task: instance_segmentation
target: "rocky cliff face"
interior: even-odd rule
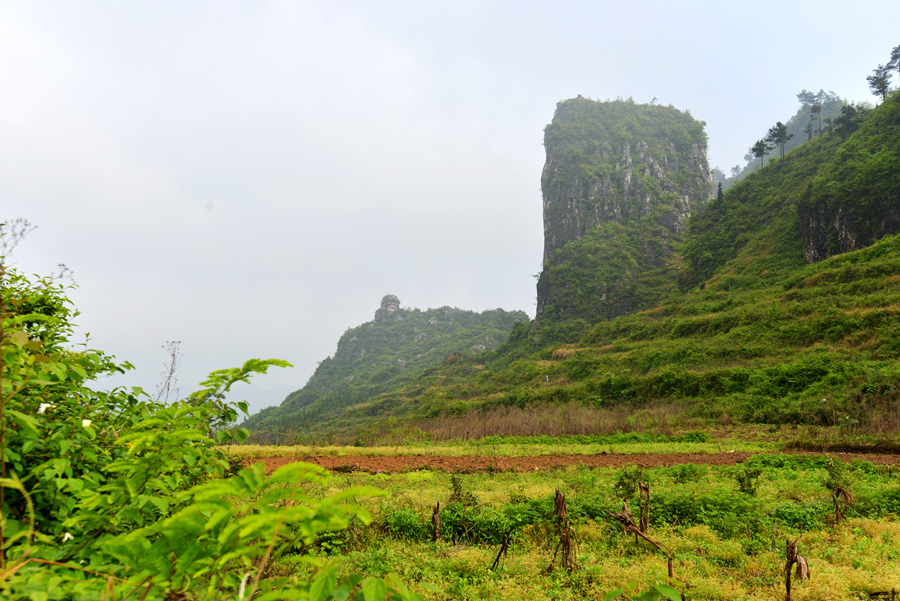
[[[821,166],[800,200],[797,213],[803,242],[803,251],[807,262],[817,262],[829,256],[859,249],[869,245],[886,235],[900,232],[900,95],[895,94],[887,98],[878,108],[867,113],[859,129],[842,142],[831,161]]]
[[[706,157],[706,138],[702,123],[671,107],[635,104],[631,101],[598,102],[580,97],[558,103],[553,121],[545,130],[546,161],[542,174],[544,229],[544,267],[538,286],[538,315],[550,313],[553,318],[568,316],[593,320],[610,318],[638,309],[642,300],[629,290],[647,268],[664,268],[676,242],[685,231],[687,217],[712,196],[712,177]],[[579,249],[567,247],[577,241],[582,241]],[[609,228],[612,223],[625,228]]]
[[[872,206],[860,207],[849,198],[842,203],[825,204],[816,206],[801,203],[798,209],[804,256],[808,263],[820,261],[830,256],[864,248],[885,235],[900,232],[900,199],[887,199]]]

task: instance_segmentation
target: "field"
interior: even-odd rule
[[[812,579],[793,583],[792,599],[870,599],[900,588],[900,455],[780,452],[779,432],[748,429],[737,435],[700,441],[614,444],[515,440],[511,442],[459,441],[441,446],[414,445],[368,449],[353,447],[231,447],[233,453],[249,462],[263,459],[271,469],[289,461],[304,459],[332,469],[331,483],[315,492],[323,497],[356,486],[372,486],[391,495],[364,501],[374,522],[319,536],[318,542],[282,559],[274,570],[304,570],[300,557],[306,553],[336,561],[342,571],[381,576],[393,572],[428,599],[605,599],[608,592],[634,582],[639,592],[666,580],[668,555],[672,560],[676,586],[689,599],[784,599],[785,540],[799,540],[799,554],[808,560]],[[644,533],[664,551],[628,532],[615,518],[625,498],[636,523],[640,520],[639,481],[649,486],[649,517]],[[555,503],[556,491],[565,496],[571,555],[566,562]],[[432,516],[439,503],[440,523],[434,543]]]

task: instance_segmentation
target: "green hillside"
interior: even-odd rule
[[[338,416],[345,407],[358,404],[416,378],[426,369],[443,361],[450,355],[478,355],[496,348],[507,339],[514,324],[528,321],[528,316],[522,311],[511,312],[499,309],[479,313],[447,307],[425,310],[401,308],[395,295],[386,295],[372,321],[347,330],[340,338],[335,355],[322,361],[305,386],[287,396],[280,406],[268,408],[250,417],[243,425],[256,431],[293,432],[306,427],[310,424]]]
[[[458,356],[365,403],[347,407],[338,420],[321,424],[335,432],[359,430],[391,419],[427,431],[435,429],[437,420],[482,424],[481,434],[491,434],[488,417],[515,413],[521,421],[550,407],[560,410],[591,409],[594,416],[616,411],[693,423],[729,423],[733,421],[851,426],[871,432],[900,432],[900,236],[892,216],[897,206],[898,162],[890,160],[900,148],[895,122],[900,122],[900,96],[894,95],[878,108],[857,116],[852,126],[818,136],[738,183],[691,220],[685,243],[671,261],[680,267],[677,284],[663,282],[671,292],[651,308],[597,323],[576,343],[549,345],[539,337],[544,324],[516,325],[508,342],[489,355]],[[858,243],[869,245],[813,263],[806,262],[800,213],[818,203],[854,215]],[[877,242],[862,235],[872,223],[882,224]],[[582,240],[567,244],[564,252],[577,257]],[[548,327],[566,327],[563,320]]]

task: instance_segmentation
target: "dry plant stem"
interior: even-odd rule
[[[440,509],[440,502],[437,502],[433,509],[432,522],[432,526],[433,530],[432,535],[432,542],[437,542],[438,538],[439,531],[440,525],[440,517],[439,513]]]
[[[791,569],[794,564],[798,562],[798,554],[799,542],[802,537],[802,535],[792,543],[789,538],[786,541],[786,556],[785,573],[786,601],[791,601]]]
[[[627,505],[627,503],[623,498],[623,510],[615,514],[608,512],[611,517],[621,523],[627,532],[629,531],[642,538],[648,542],[669,557],[670,555],[663,547],[651,539],[642,532],[635,523]]]
[[[555,551],[552,559],[547,571],[551,571],[556,560],[557,555],[562,551],[562,559],[567,571],[571,572],[575,566],[573,547],[573,541],[575,537],[574,531],[570,526],[567,520],[567,504],[565,496],[557,488],[555,499],[555,513],[560,539]]]
[[[498,554],[489,570],[494,571],[499,564],[501,557],[505,555],[507,551],[511,536],[508,534],[504,539]]]
[[[641,472],[641,478],[638,483],[640,496],[639,498],[640,520],[640,531],[646,533],[649,529],[649,515],[650,493],[649,483],[643,483]]]

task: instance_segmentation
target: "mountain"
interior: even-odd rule
[[[398,296],[389,294],[384,297],[372,321],[348,330],[340,337],[334,357],[325,357],[304,387],[289,394],[279,406],[265,409],[247,420],[243,426],[259,431],[294,431],[309,423],[336,415],[346,406],[364,403],[378,394],[415,378],[428,368],[438,364],[455,354],[478,355],[496,348],[507,339],[514,324],[528,321],[528,315],[521,311],[490,310],[479,313],[448,307],[425,310],[401,308]]]
[[[591,155],[598,166],[612,123],[604,122],[594,143],[576,127],[568,140],[583,139],[582,157],[552,140],[545,172],[545,224],[549,222],[542,313],[534,321],[514,323],[508,339],[491,352],[453,354],[404,382],[397,381],[361,403],[351,402],[311,423],[337,440],[371,443],[415,438],[478,437],[499,434],[556,434],[741,423],[832,425],[876,434],[900,431],[900,234],[897,216],[900,186],[900,92],[873,109],[845,109],[833,126],[770,162],[709,201],[652,204],[644,215],[635,200],[646,196],[624,194],[625,152],[609,143],[609,164],[607,196],[592,195],[587,174]],[[628,120],[639,120],[645,109],[623,102],[614,108]],[[556,180],[555,168],[571,175],[583,168],[580,184]],[[681,234],[665,226],[665,215],[685,218]],[[651,173],[654,143],[648,144],[640,173]],[[641,147],[632,139],[628,146],[633,175]],[[631,300],[614,310],[609,307],[610,291]],[[702,184],[708,173],[696,165],[690,176]],[[586,192],[566,206],[567,189]],[[625,282],[602,293],[597,282]],[[686,172],[678,171],[671,181],[691,182]],[[558,157],[577,157],[563,169]],[[597,222],[582,231],[572,224]],[[684,118],[685,132],[698,131]],[[649,264],[649,257],[659,257],[659,266]]]
[[[624,315],[656,303],[671,287],[678,267],[672,258],[685,231],[688,218],[708,201],[712,193],[712,180],[706,157],[705,124],[670,106],[634,103],[631,99],[601,102],[580,97],[558,103],[552,122],[545,129],[546,160],[542,174],[544,237],[544,262],[537,288],[537,315],[542,327],[553,322],[580,320],[583,325]],[[566,339],[558,329],[550,338]]]

